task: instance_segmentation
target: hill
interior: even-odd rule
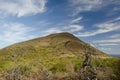
[[[91,52],[93,57],[93,64],[97,70],[97,76],[99,80],[119,80],[120,78],[120,72],[119,74],[120,68],[119,66],[120,60],[116,58],[114,58],[98,50],[82,41],[73,35],[65,32],[66,33],[62,33],[52,34],[44,37],[33,39],[28,41],[17,43],[7,47],[0,50],[0,80],[72,80],[77,80],[81,74],[80,73],[81,66],[85,58],[85,51]]]

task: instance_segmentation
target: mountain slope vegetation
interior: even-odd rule
[[[72,34],[64,32],[66,33],[61,33],[53,34],[43,37],[34,39],[27,41],[14,44],[0,50],[0,80],[75,80],[80,79],[81,74],[82,75],[80,71],[82,66],[82,64],[85,59],[85,52],[86,50],[92,52],[92,58],[93,64],[96,69],[97,73],[97,78],[100,80],[120,80],[120,60],[116,58],[114,58],[100,51],[80,40]]]

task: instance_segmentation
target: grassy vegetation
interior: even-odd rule
[[[83,62],[85,58],[83,54],[85,44],[81,41],[80,41],[75,37],[69,34],[58,34],[56,35],[51,35],[41,39],[37,39],[28,41],[22,43],[18,43],[14,45],[8,47],[1,50],[0,51],[0,79],[3,80],[14,80],[14,78],[16,78],[20,80],[26,80],[33,79],[35,78],[39,80],[40,79],[44,80],[44,77],[48,80],[51,78],[49,77],[54,77],[54,79],[52,78],[51,80],[57,79],[55,77],[63,78],[64,77],[72,77],[78,75],[80,75],[79,72],[81,68],[82,62]],[[92,50],[96,51],[96,55],[97,55],[97,53],[100,58],[94,57],[93,59],[93,63],[99,73],[103,74],[106,74],[104,78],[100,79],[102,80],[107,79],[106,76],[109,77],[113,78],[113,80],[119,80],[120,78],[120,60],[115,58],[111,58],[97,50],[92,47]],[[65,43],[69,41],[69,45]],[[102,57],[106,56],[105,57],[107,56],[107,58],[102,58]],[[103,72],[101,72],[105,70],[105,73]],[[57,39],[56,37],[57,35]],[[55,44],[54,42],[55,40]],[[80,47],[80,51],[79,49]]]
[[[119,62],[120,64],[120,59],[116,58],[111,58],[113,57],[109,58],[95,58],[94,57],[93,62],[95,66],[98,70],[102,70],[107,73],[107,75],[103,74],[106,76],[108,76],[110,79],[115,80],[119,80],[120,78],[120,66]]]

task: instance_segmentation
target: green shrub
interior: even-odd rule
[[[66,67],[64,63],[59,63],[55,64],[51,69],[50,67],[50,71],[54,72],[52,73],[61,72],[66,72],[66,70],[67,72]]]

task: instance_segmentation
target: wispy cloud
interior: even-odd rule
[[[43,33],[48,34],[55,33],[66,32],[70,32],[71,33],[83,30],[85,28],[83,26],[79,25],[75,24],[77,25],[73,24],[75,25],[72,24],[71,25],[63,26],[61,26],[57,28],[50,28],[44,31],[43,32]]]
[[[47,0],[0,0],[0,15],[17,15],[19,17],[30,15],[34,15],[38,13],[42,13],[45,12],[46,8],[45,6],[47,2]]]
[[[25,24],[15,23],[0,23],[1,27],[0,26],[1,31],[0,29],[1,33],[0,36],[0,41],[1,43],[0,44],[6,43],[2,46],[0,46],[0,48],[11,44],[17,42],[26,40],[36,37],[33,35],[29,35],[29,34],[33,29],[24,25]]]
[[[92,42],[96,43],[120,43],[120,39],[107,39],[103,40],[96,40]]]
[[[120,34],[113,34],[115,35],[112,35],[108,38],[120,38]]]
[[[105,40],[94,40],[93,43],[93,47],[97,47],[96,48],[101,50],[105,52],[109,52],[109,53],[113,54],[113,50],[117,50],[112,47],[116,47],[120,46],[120,39],[113,39],[115,40],[111,39],[107,39]],[[114,52],[115,54],[115,51]]]
[[[47,34],[56,33],[62,32],[63,31],[58,28],[50,28],[44,31],[43,32]]]
[[[120,16],[118,17],[108,21],[108,23],[119,22],[120,20]]]
[[[90,31],[81,33],[79,32],[77,35],[80,37],[86,37],[95,36],[96,35],[105,33],[115,31],[120,30],[120,24],[118,18],[111,20],[106,22],[94,25],[97,29],[95,30]]]
[[[95,10],[93,9],[99,8],[102,3],[102,0],[69,0],[71,4],[74,8],[74,10],[72,16],[74,16],[81,12]]]
[[[80,25],[74,25],[76,24],[72,25],[69,25],[65,27],[63,27],[63,31],[72,32],[80,31],[83,30],[84,27]]]
[[[107,51],[111,51],[113,49],[109,48],[106,48],[102,47],[99,49],[106,52]]]
[[[53,33],[67,32],[68,32],[72,33],[80,31],[84,29],[84,26],[83,26],[79,24],[78,24],[82,19],[84,17],[81,16],[70,20],[66,20],[62,23],[59,23],[55,25],[50,28],[48,28],[44,31],[42,31],[45,35]]]
[[[116,46],[120,44],[115,43],[107,43],[105,44],[98,44],[101,46]]]
[[[77,23],[81,20],[82,20],[83,17],[81,16],[77,18],[72,20],[71,23],[72,24]]]
[[[119,4],[120,2],[119,0],[106,0],[108,1],[104,0],[69,0],[70,4],[70,6],[71,4],[73,8],[74,6],[73,14],[70,16],[74,16],[78,14],[79,13],[87,11],[94,11],[100,9],[105,6],[112,4]]]

